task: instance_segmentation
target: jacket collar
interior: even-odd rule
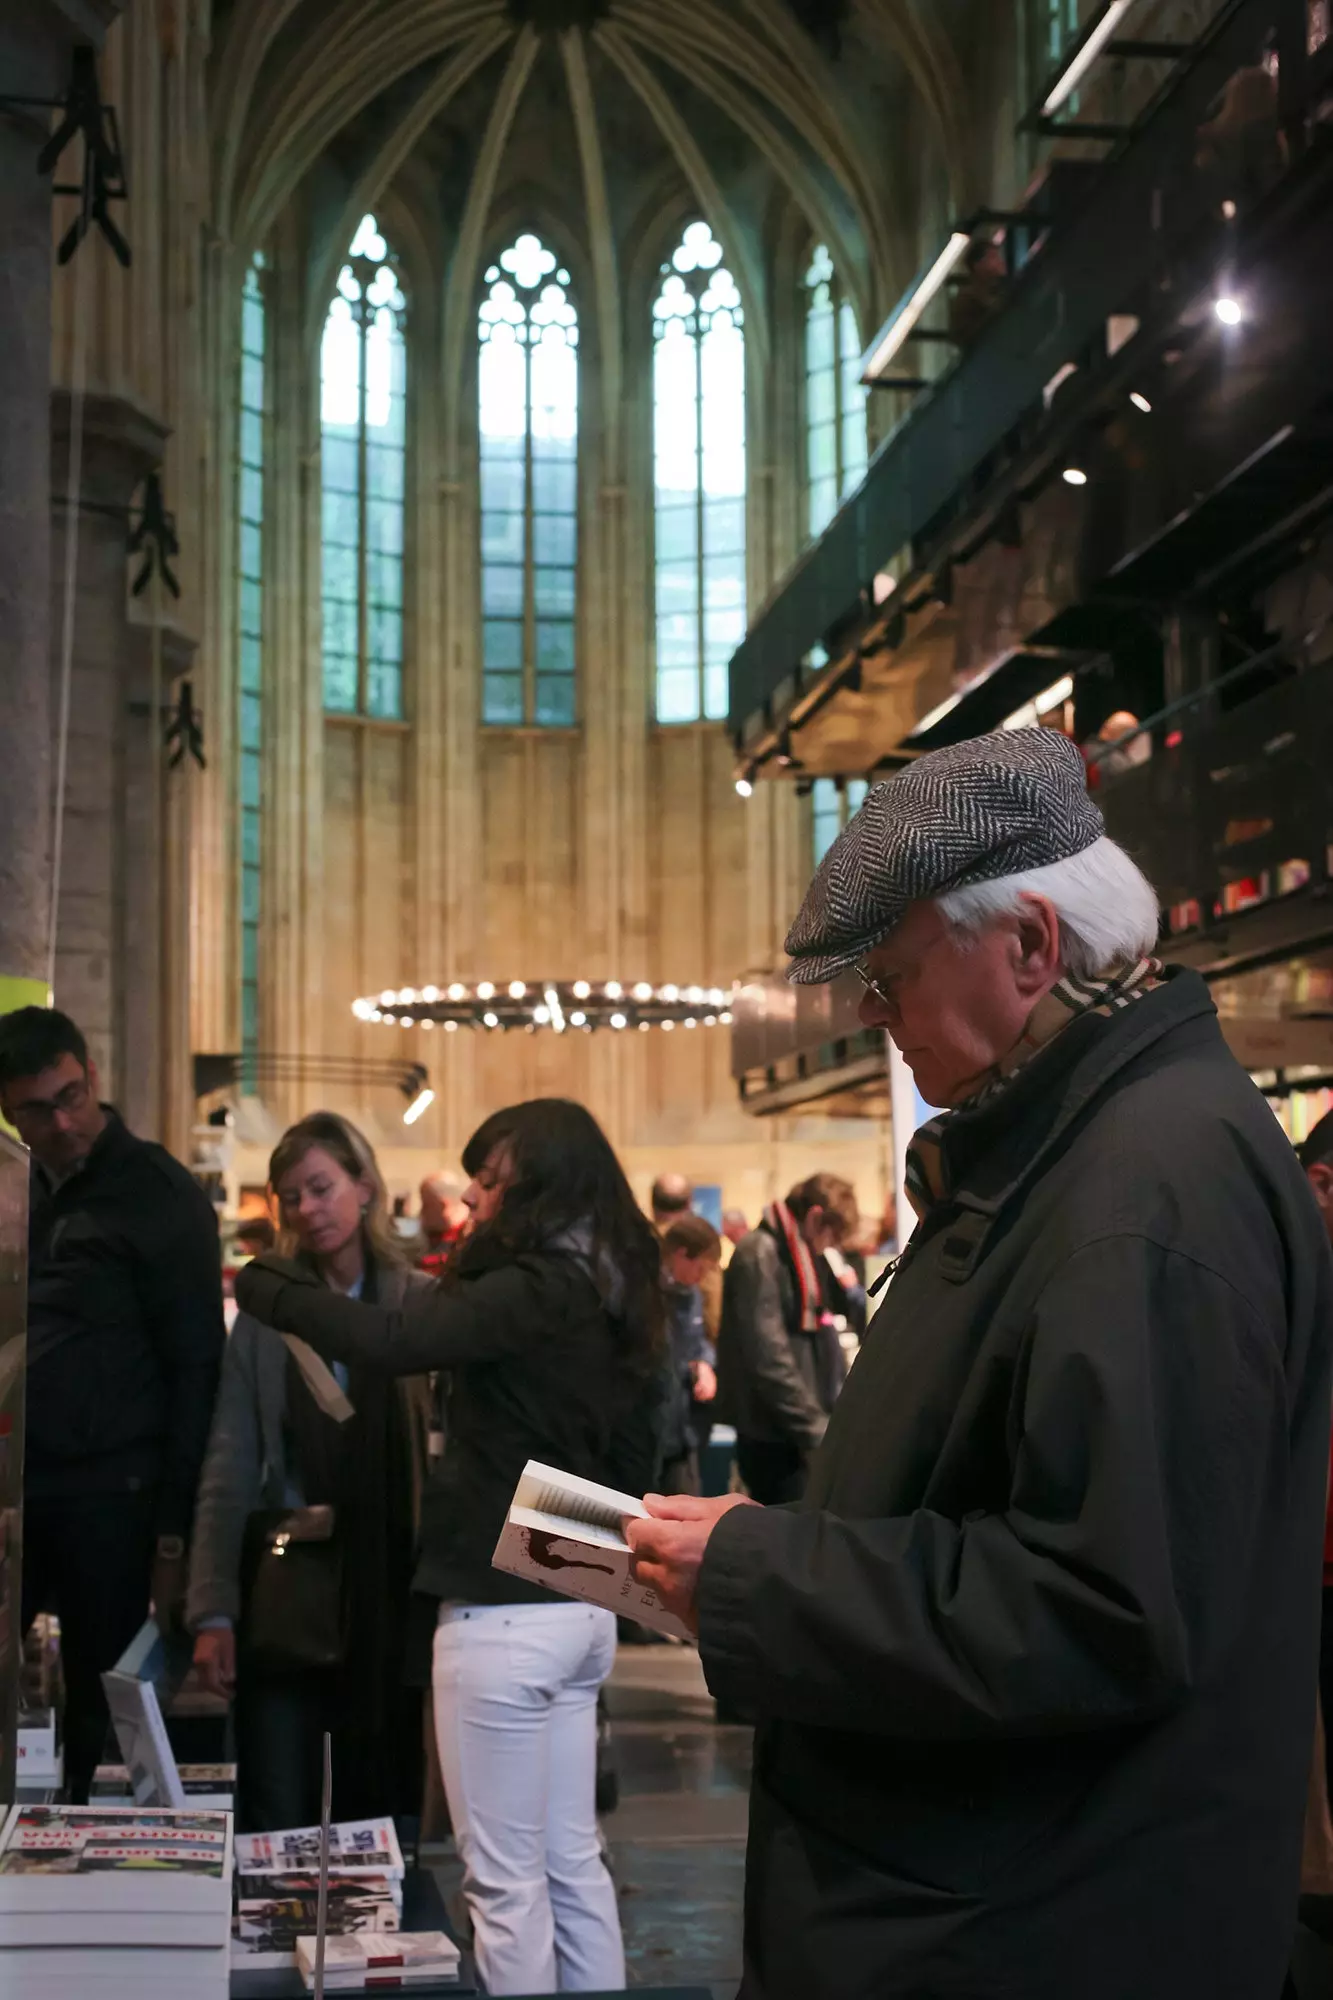
[[[1203,978],[1189,969],[1168,967],[1160,984],[1130,1008],[1110,1016],[1090,1014],[1074,1022],[1032,1060],[997,1097],[945,1120],[941,1136],[951,1191],[940,1208],[951,1215],[944,1250],[944,1274],[959,1281],[971,1273],[997,1217],[1042,1170],[1050,1153],[1085,1110],[1121,1073],[1169,1037],[1191,1030],[1209,1040],[1217,1039],[1216,1011]]]
[[[99,1106],[105,1117],[104,1126],[84,1160],[70,1173],[58,1182],[54,1180],[33,1154],[32,1171],[46,1196],[53,1197],[69,1186],[74,1186],[113,1163],[132,1137],[114,1106],[104,1103]]]

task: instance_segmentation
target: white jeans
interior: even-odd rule
[[[434,1643],[433,1702],[439,1757],[453,1828],[462,1860],[480,1975],[489,1993],[500,1996],[620,1989],[625,1985],[625,1964],[615,1888],[601,1855],[595,1811],[596,1697],[616,1657],[616,1619],[607,1611],[574,1603],[442,1606]]]

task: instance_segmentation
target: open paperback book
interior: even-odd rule
[[[631,1572],[631,1553],[623,1531],[626,1518],[647,1518],[647,1511],[640,1500],[530,1460],[519,1482],[491,1563],[495,1567],[555,1592],[597,1605],[676,1638],[693,1638],[685,1624],[663,1606],[653,1588],[636,1581]]]

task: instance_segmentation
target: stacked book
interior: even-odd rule
[[[0,1832],[0,1993],[7,2000],[164,2000],[188,1993],[191,2000],[227,2000],[228,1940],[232,1894],[231,1817],[223,1812],[96,1807],[16,1806]]]
[[[297,1967],[299,1939],[314,1935],[317,1920],[320,1829],[310,1827],[239,1836],[235,1840],[237,1895],[231,1954],[233,1972],[269,1972]],[[330,1829],[327,1935],[330,1940],[349,1940],[365,1935],[397,1934],[400,1929],[404,1861],[391,1819],[336,1823]]]
[[[379,1936],[327,1937],[324,1960],[324,1987],[327,1992],[417,1988],[458,1981],[461,1957],[457,1946],[441,1932],[422,1932]],[[297,1962],[306,1991],[315,1990],[316,1938],[304,1935],[298,1942]]]

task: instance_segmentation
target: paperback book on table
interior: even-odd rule
[[[439,1984],[459,1980],[461,1954],[453,1941],[440,1931],[325,1938],[324,1983],[326,1992],[393,1989]],[[313,1992],[315,1980],[316,1937],[304,1936],[298,1942],[297,1961],[305,1989]]]
[[[530,1460],[519,1481],[492,1562],[492,1566],[552,1591],[593,1604],[677,1638],[693,1638],[685,1624],[663,1606],[654,1589],[635,1580],[623,1525],[628,1518],[648,1518],[641,1500]]]
[[[319,1896],[318,1871],[238,1877],[231,1957],[233,1971],[273,1971],[296,1967],[298,1940],[316,1931]],[[385,1876],[362,1871],[349,1874],[331,1873],[328,1881],[327,1928],[329,1939],[349,1939],[361,1933],[392,1934],[399,1931],[400,1917],[394,1884]]]
[[[232,1821],[226,1812],[98,1807],[18,1806],[11,1811],[0,1834],[0,1994],[10,2000],[149,2000],[149,1996],[189,1993],[192,2000],[221,2000],[227,1991],[232,1883]]]
[[[401,1901],[401,1886],[406,1868],[392,1818],[335,1823],[330,1827],[329,1870],[344,1875],[363,1872],[388,1878]],[[236,1836],[235,1846],[236,1875],[247,1878],[267,1874],[287,1875],[318,1872],[320,1861],[320,1827],[314,1826]]]

